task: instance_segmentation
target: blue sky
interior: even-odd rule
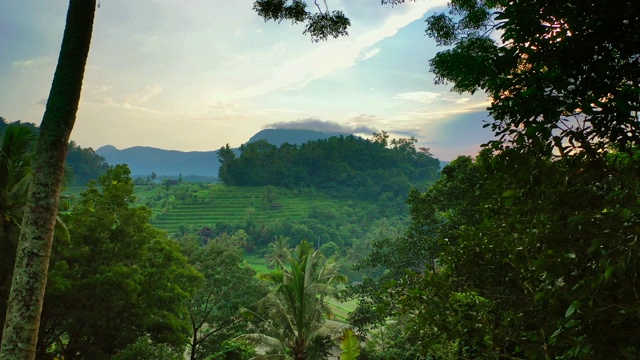
[[[330,9],[343,10],[352,20],[349,37],[315,44],[303,35],[301,25],[266,23],[252,11],[252,0],[102,0],[97,12],[92,43],[77,120],[72,137],[81,146],[97,148],[108,143],[121,148],[141,145],[187,151],[217,149],[227,143],[235,148],[263,128],[307,126],[314,129],[341,130],[368,137],[374,131],[386,130],[394,137],[414,136],[440,159],[450,160],[461,154],[476,154],[480,144],[491,138],[491,133],[482,127],[488,104],[487,96],[451,93],[447,85],[435,85],[427,61],[439,50],[433,41],[424,35],[424,19],[447,3],[441,0],[420,0],[393,7],[380,5],[378,0],[327,0]],[[0,115],[10,121],[17,120],[39,123],[51,82],[62,36],[67,5],[66,0],[0,1],[0,82],[3,86],[3,95],[0,99]]]

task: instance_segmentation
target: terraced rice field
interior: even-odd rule
[[[335,317],[333,320],[340,322],[347,322],[349,313],[356,309],[357,304],[355,301],[343,302],[338,301],[334,299],[330,299],[328,302],[333,312]]]
[[[177,202],[163,213],[156,215],[151,224],[170,233],[178,233],[180,225],[186,225],[199,227],[214,224],[218,222],[237,222],[249,220],[260,222],[265,222],[281,220],[298,220],[307,217],[312,206],[333,206],[344,205],[343,201],[318,196],[301,195],[286,189],[277,189],[274,199],[271,203],[265,200],[266,187],[238,187],[218,185],[209,185],[206,190],[198,190],[191,199]]]
[[[217,184],[183,183],[168,188],[164,185],[159,184],[151,186],[147,185],[135,187],[135,195],[139,203],[148,205],[154,214],[151,221],[154,226],[171,234],[180,232],[180,226],[200,227],[212,225],[221,222],[245,222],[249,220],[260,222],[298,220],[306,218],[313,207],[334,208],[344,208],[348,203],[344,200],[331,198],[319,192],[312,192],[302,193],[282,188],[275,188],[274,195],[271,202],[266,200],[267,186],[247,187],[228,186]],[[87,187],[69,187],[63,192],[64,200],[69,204],[73,204],[78,199],[80,194]],[[358,202],[350,202],[351,206],[358,206],[363,205]]]

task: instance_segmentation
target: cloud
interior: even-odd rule
[[[15,68],[20,69],[24,69],[32,72],[35,67],[40,68],[47,67],[53,65],[50,57],[46,56],[39,56],[33,58],[27,59],[23,59],[14,61],[10,64]]]
[[[426,91],[419,91],[415,92],[409,92],[396,94],[393,98],[395,99],[423,103],[428,103],[426,104],[432,103],[441,98],[441,93]]]
[[[315,118],[309,118],[292,121],[284,122],[277,122],[266,125],[264,128],[284,129],[302,129],[319,131],[324,132],[332,132],[356,134],[364,134],[362,133],[370,134],[377,131],[376,129],[362,125],[352,125],[342,124],[331,121],[325,121]]]
[[[353,127],[359,131],[353,133],[369,135],[381,131],[377,128],[365,124],[373,124],[382,122],[381,118],[375,115],[367,114],[361,114],[349,117],[347,121],[352,124]]]
[[[32,65],[35,61],[34,59],[31,59],[27,60],[21,60],[13,62],[13,64],[11,65],[18,67],[26,67]]]
[[[131,104],[138,105],[142,104],[146,102],[151,98],[157,95],[162,91],[162,87],[158,84],[151,86],[147,86],[143,91],[126,96],[125,103]]]
[[[395,136],[420,138],[420,131],[417,129],[409,129],[403,130],[393,129],[395,130],[390,130],[389,133],[395,135]]]
[[[416,91],[414,92],[408,92],[396,94],[393,98],[394,99],[415,102],[420,103],[431,104],[431,103],[444,101],[459,104],[464,104],[471,101],[471,97],[464,97],[460,95],[453,95],[449,92],[442,92],[420,91]]]
[[[360,61],[370,58],[380,51],[376,48],[366,51],[380,42],[397,34],[399,30],[424,17],[424,14],[438,6],[443,6],[445,2],[432,3],[428,2],[420,2],[416,3],[407,3],[402,7],[403,11],[397,11],[391,12],[382,24],[377,24],[368,28],[351,28],[349,37],[315,45],[301,55],[296,56],[274,68],[269,69],[269,76],[264,78],[255,85],[239,91],[233,95],[239,97],[252,97],[262,95],[280,89],[296,89],[304,87],[314,80],[325,77],[339,70],[350,68]],[[286,52],[293,50],[293,54],[299,54],[300,50],[287,47]]]
[[[366,52],[365,52],[359,60],[362,61],[366,60],[373,57],[379,53],[381,49],[377,48],[373,48],[373,49]]]

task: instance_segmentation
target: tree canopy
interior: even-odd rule
[[[202,275],[189,265],[176,244],[149,224],[150,210],[141,206],[134,206],[133,183],[126,165],[118,165],[100,178],[99,187],[92,183],[82,194],[79,201],[64,218],[70,233],[70,241],[56,241],[42,315],[38,352],[39,360],[52,357],[106,359],[136,342],[140,337],[147,336],[151,341],[179,348],[186,342],[189,326],[187,319],[187,302]]]
[[[260,301],[258,312],[244,312],[249,316],[257,316],[263,323],[263,332],[242,335],[241,339],[251,341],[265,348],[280,358],[284,358],[286,354],[297,360],[326,358],[334,344],[332,338],[332,332],[326,321],[332,316],[332,312],[326,301],[326,297],[337,296],[337,291],[335,285],[346,282],[346,278],[337,272],[336,264],[332,260],[326,261],[318,252],[313,250],[313,245],[303,240],[297,247],[284,261],[278,260],[280,264],[277,270],[261,275],[261,278],[271,284],[272,288],[270,293]]]
[[[263,297],[265,292],[255,277],[255,271],[243,264],[242,253],[238,239],[245,235],[241,232],[232,236],[221,236],[210,240],[204,245],[195,236],[187,237],[179,241],[182,251],[188,258],[191,265],[204,276],[204,280],[196,289],[188,302],[188,316],[190,325],[189,352],[190,360],[205,359],[210,354],[222,351],[223,342],[231,340],[243,332],[248,331],[248,323],[240,316],[239,309],[244,308],[253,308],[259,299]]]
[[[427,33],[440,44],[453,47],[437,54],[429,63],[438,83],[451,83],[455,92],[485,91],[491,99],[490,113],[494,121],[490,124],[498,139],[492,143],[498,149],[535,147],[537,151],[547,154],[553,151],[560,154],[579,152],[594,157],[613,148],[621,150],[634,148],[638,141],[638,111],[640,107],[640,55],[638,51],[640,44],[640,5],[634,0],[596,1],[505,1],[451,0],[448,11],[427,18]]]
[[[283,20],[290,21],[294,24],[299,23],[305,23],[305,29],[302,34],[309,35],[314,42],[326,40],[330,37],[335,38],[348,35],[347,29],[350,25],[350,21],[341,10],[330,10],[326,1],[321,4],[316,0],[312,6],[315,10],[311,11],[306,10],[309,6],[306,1],[294,0],[290,1],[286,0],[256,0],[253,6],[254,10],[266,21],[271,21],[282,22]]]
[[[443,170],[443,175],[426,193],[413,192],[409,198],[413,223],[402,240],[374,244],[374,251],[362,264],[385,266],[387,271],[379,283],[369,287],[366,282],[354,290],[363,301],[351,320],[365,328],[394,315],[405,339],[419,339],[412,348],[424,357],[437,356],[471,358],[636,358],[640,350],[637,345],[639,315],[638,302],[638,218],[638,110],[640,106],[640,36],[638,30],[640,8],[635,1],[496,1],[452,0],[447,11],[427,19],[427,34],[448,47],[429,62],[438,82],[452,84],[455,92],[484,91],[490,98],[491,127],[497,136],[476,159],[459,158]]]
[[[420,150],[415,147],[416,138],[389,139],[388,133],[383,131],[369,140],[353,136],[343,136],[308,142],[299,146],[285,143],[278,147],[262,140],[240,146],[240,157],[232,156],[229,149],[224,147],[220,150],[221,167],[219,173],[220,180],[227,185],[243,185],[247,186],[270,185],[292,188],[297,187],[315,188],[328,191],[335,195],[347,195],[352,198],[374,200],[388,193],[393,199],[401,198],[403,202],[412,186],[423,189],[436,178],[440,163],[426,150]]]

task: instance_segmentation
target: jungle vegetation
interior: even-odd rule
[[[639,168],[640,53],[640,5],[634,0],[578,0],[558,1],[451,0],[446,10],[428,17],[426,34],[447,47],[429,62],[437,81],[459,92],[484,92],[491,99],[489,125],[496,136],[477,157],[461,157],[442,170],[442,176],[429,188],[409,192],[411,224],[399,234],[387,234],[371,242],[371,251],[357,267],[379,267],[384,271],[350,287],[347,295],[360,301],[349,322],[359,332],[371,336],[360,358],[379,359],[561,359],[638,358],[640,330],[640,245]],[[17,197],[26,152],[2,159],[19,173],[3,173],[2,205],[23,203],[22,230],[18,232],[15,213],[3,213],[4,236],[13,238],[21,231],[0,359],[43,358],[149,358],[160,352],[177,358],[186,344],[199,345],[202,334],[189,331],[189,307],[207,284],[207,271],[199,258],[180,252],[180,245],[151,227],[149,209],[133,205],[132,184],[125,167],[112,168],[102,177],[100,189],[92,184],[67,216],[57,216],[65,155],[79,97],[96,2],[71,0],[60,60],[38,138],[30,162],[32,192]],[[319,256],[302,242],[289,264],[265,277],[272,284],[258,303],[278,321],[257,322],[245,317],[247,329],[230,331],[209,356],[220,359],[230,352],[242,359],[256,354],[235,333],[269,335],[276,354],[304,359],[323,358],[331,344],[312,344],[328,340],[317,325],[317,295],[307,313],[315,335],[304,342],[278,336],[302,333],[300,328],[290,332],[281,319],[291,320],[285,305],[294,293],[299,305],[310,299],[292,279],[315,277],[311,257]],[[265,20],[301,22],[313,41],[346,35],[350,23],[345,13],[308,7],[307,1],[257,0],[253,7]],[[212,238],[221,246],[231,247],[231,255],[242,245],[243,235],[230,233]],[[226,181],[254,181],[233,168],[238,159],[226,158]],[[293,178],[320,177],[307,162]],[[276,183],[268,174],[257,174],[254,185]],[[251,275],[232,260],[228,265],[234,274]],[[52,247],[53,227],[65,223],[67,231],[56,231],[59,241]],[[278,151],[259,143],[255,157]],[[328,182],[328,191],[336,191],[340,170]],[[211,257],[220,252],[208,247],[211,240],[199,244]],[[353,165],[340,158],[335,166],[355,170]],[[52,267],[48,277],[49,254],[53,248]],[[331,317],[328,311],[319,316],[319,321]],[[69,305],[62,307],[47,305],[61,302]],[[381,3],[401,4],[402,0]]]

